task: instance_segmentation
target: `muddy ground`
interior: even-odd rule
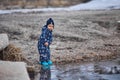
[[[119,58],[120,52],[120,33],[117,22],[118,21],[120,20],[120,10],[103,10],[99,11],[72,11],[56,12],[52,12],[24,13],[20,13],[4,14],[0,15],[0,33],[8,33],[11,45],[12,44],[13,44],[22,49],[22,54],[34,64],[38,64],[39,55],[37,49],[37,41],[41,32],[42,27],[46,22],[47,19],[51,17],[54,19],[55,24],[55,28],[53,32],[54,38],[53,42],[51,46],[51,57],[53,61],[53,62],[58,63],[80,62],[81,61],[97,61],[109,59],[114,59]]]

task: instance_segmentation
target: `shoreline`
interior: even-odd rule
[[[86,9],[76,10],[72,9],[74,10],[68,9],[67,10],[67,6],[66,8],[45,8],[41,9],[37,8],[29,9],[25,8],[27,9],[18,9],[4,10],[0,10],[0,15],[4,14],[2,15],[7,14],[15,14],[13,13],[17,14],[15,13],[19,14],[23,14],[36,13],[45,13],[52,12],[50,13],[58,12],[56,13],[63,12],[71,12],[76,11],[74,12],[85,11],[109,11],[120,10],[120,9]]]

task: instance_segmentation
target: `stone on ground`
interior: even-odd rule
[[[2,50],[9,45],[9,42],[7,34],[0,34],[0,52]]]
[[[26,71],[25,63],[23,62],[14,62],[4,61],[0,61],[0,80],[30,80],[28,76],[27,69]]]

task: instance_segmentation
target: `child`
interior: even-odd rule
[[[43,25],[42,32],[38,41],[38,49],[40,56],[40,62],[39,63],[44,66],[52,65],[52,61],[50,59],[50,47],[49,47],[52,42],[52,32],[54,28],[54,22],[52,18],[49,18],[47,21],[45,26],[44,27]]]

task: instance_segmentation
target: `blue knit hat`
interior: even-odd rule
[[[52,18],[49,18],[46,23],[46,25],[53,24],[54,27],[54,22]]]

